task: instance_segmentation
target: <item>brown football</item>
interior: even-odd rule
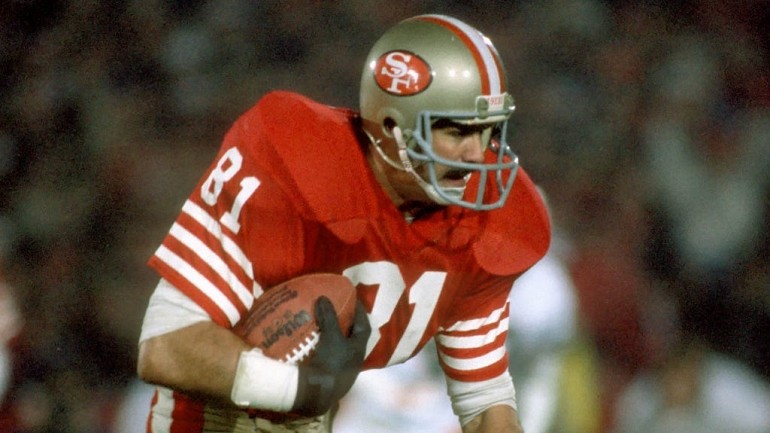
[[[335,307],[343,334],[348,335],[355,315],[356,291],[350,280],[340,274],[320,273],[300,276],[266,290],[255,302],[250,310],[234,328],[235,332],[251,345],[260,348],[269,357],[289,363],[299,363],[309,358],[320,336],[314,312],[314,306],[317,299],[325,295]]]

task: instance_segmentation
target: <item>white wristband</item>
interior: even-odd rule
[[[237,406],[281,412],[287,412],[293,407],[296,397],[298,381],[298,367],[265,356],[260,349],[254,349],[241,353],[236,370],[234,382],[231,393],[231,399]]]

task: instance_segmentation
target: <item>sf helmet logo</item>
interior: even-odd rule
[[[398,96],[410,96],[424,91],[430,84],[432,80],[432,72],[430,66],[421,58],[415,54],[407,51],[392,51],[382,55],[376,62],[374,66],[374,79],[380,88],[389,93]]]

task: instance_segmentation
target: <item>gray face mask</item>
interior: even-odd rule
[[[386,155],[379,144],[379,140],[372,140],[373,145],[381,158],[392,167],[410,174],[431,200],[440,205],[456,205],[476,210],[488,210],[502,207],[512,187],[518,165],[518,158],[511,152],[502,155],[511,157],[510,161],[498,164],[486,164],[470,163],[446,160],[433,152],[432,147],[425,144],[418,147],[424,149],[426,153],[414,151],[407,145],[407,141],[399,127],[394,127],[392,132],[398,147],[399,162],[395,161]],[[436,163],[452,167],[457,170],[469,172],[464,177],[465,185],[461,187],[444,187],[440,185],[435,168]],[[488,171],[495,171],[500,194],[499,199],[492,203],[482,203]],[[476,194],[476,201],[472,202],[464,199],[467,183],[474,172],[478,172],[482,179]],[[427,180],[417,172],[416,168],[426,164],[428,172]],[[509,171],[509,176],[504,185],[502,171]]]

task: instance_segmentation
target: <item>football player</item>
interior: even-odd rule
[[[183,206],[179,216],[149,263],[161,277],[147,310],[140,339],[139,376],[157,387],[148,424],[148,432],[294,432],[330,432],[334,409],[362,369],[385,368],[408,360],[433,338],[455,412],[464,432],[519,432],[514,389],[509,372],[505,343],[508,326],[508,295],[514,281],[544,255],[550,242],[550,223],[541,198],[506,141],[507,122],[514,108],[500,57],[488,38],[470,25],[445,15],[420,15],[397,23],[373,45],[362,71],[359,111],[331,107],[291,92],[270,92],[237,120],[226,135],[220,151]],[[333,308],[321,300],[315,305],[321,336],[310,363],[293,366],[268,358],[231,331],[265,290],[295,276],[329,271],[346,276],[356,285],[360,306],[350,336],[340,333]]]

